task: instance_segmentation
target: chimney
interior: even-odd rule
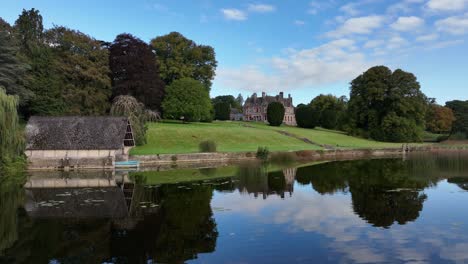
[[[288,98],[291,98],[291,94],[288,94]]]
[[[284,93],[282,92],[280,92],[279,95],[281,99],[283,99]]]
[[[262,92],[262,98],[265,98],[266,97],[266,93],[264,92]]]

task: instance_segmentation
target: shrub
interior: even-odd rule
[[[269,151],[267,147],[258,147],[256,155],[257,158],[262,160],[264,161],[268,160],[269,155]]]
[[[279,152],[275,153],[272,153],[270,159],[271,162],[275,164],[284,164],[282,165],[289,164],[293,163],[298,160],[295,154],[291,152]]]
[[[204,141],[200,142],[199,147],[200,152],[216,152],[217,146],[215,142],[211,140],[206,140],[208,141]]]
[[[268,105],[267,110],[267,119],[270,125],[273,126],[280,126],[283,122],[285,113],[285,109],[282,103],[278,102],[273,102]]]

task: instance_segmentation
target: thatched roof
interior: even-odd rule
[[[109,116],[95,117],[81,117],[77,116],[57,117],[39,117],[35,116],[30,118],[26,128],[27,145],[26,150],[88,150],[111,149],[118,149],[122,148],[127,128],[128,118],[124,117],[113,117]]]

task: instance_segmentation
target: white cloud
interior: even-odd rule
[[[240,21],[245,20],[247,19],[247,15],[244,11],[237,9],[231,8],[233,9],[221,9],[221,13],[222,12],[225,19],[230,20],[235,20]]]
[[[381,46],[385,43],[383,40],[371,40],[367,41],[364,45],[365,48],[375,48]]]
[[[309,4],[309,9],[308,7],[307,13],[314,15],[321,11],[331,7],[333,4],[333,2],[331,1],[311,1]]]
[[[366,59],[365,55],[359,52],[355,52],[356,47],[354,41],[349,39],[344,38],[335,40],[315,48],[299,50],[290,50],[287,55],[280,57],[274,57],[267,60],[262,65],[250,65],[239,68],[220,68],[217,72],[217,78],[224,86],[249,91],[254,91],[263,90],[269,92],[276,92],[280,90],[289,90],[307,87],[314,87],[339,82],[348,81],[361,73],[371,65]]]
[[[294,24],[298,26],[302,26],[306,24],[305,21],[300,20],[296,20],[295,19]]]
[[[424,20],[418,17],[414,16],[411,16],[407,17],[399,17],[396,22],[394,22],[391,26],[394,30],[401,31],[412,31],[418,29],[422,26],[424,25]]]
[[[426,42],[433,41],[439,38],[439,35],[435,33],[431,33],[433,34],[422,35],[417,37],[416,40],[416,41],[421,42]]]
[[[466,15],[460,16],[453,16],[443,19],[439,20],[435,22],[435,25],[438,31],[445,32],[455,35],[462,35],[466,33],[468,33],[468,13],[464,14]]]
[[[394,36],[388,40],[388,43],[387,48],[391,50],[400,48],[408,44],[408,41],[400,36]]]
[[[341,11],[347,14],[348,15],[352,16],[356,16],[356,15],[360,14],[359,7],[358,9],[359,3],[353,2],[355,3],[349,3],[340,7],[340,11]]]
[[[387,12],[391,13],[393,14],[402,12],[405,13],[409,13],[413,10],[413,6],[411,5],[422,3],[426,0],[403,0],[403,1],[396,3],[392,5],[387,8]]]
[[[263,13],[274,12],[276,9],[276,7],[272,5],[262,4],[249,4],[248,7],[248,11],[251,12]]]
[[[443,11],[441,12],[448,11],[458,11],[463,10],[467,5],[468,7],[468,0],[430,0],[427,4],[427,6],[430,10],[438,12]]]
[[[344,22],[343,25],[334,31],[328,33],[328,36],[333,37],[338,37],[347,35],[352,34],[367,34],[371,33],[375,29],[381,27],[384,21],[384,16],[370,15],[372,16],[368,16],[353,18],[349,19]]]

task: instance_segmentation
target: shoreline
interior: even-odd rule
[[[323,150],[306,150],[296,151],[274,152],[269,153],[291,153],[295,155],[297,161],[304,162],[327,161],[352,160],[371,158],[379,158],[403,156],[410,153],[453,152],[468,152],[468,148],[464,146],[455,147],[434,146],[430,146],[410,147],[407,151],[402,148],[363,149],[345,149]],[[175,154],[143,155],[134,155],[129,157],[129,159],[139,161],[141,167],[145,168],[150,167],[164,167],[171,166],[177,168],[181,167],[186,168],[201,164],[206,165],[226,165],[238,163],[244,161],[252,161],[257,160],[256,156],[256,152],[214,152],[212,153],[197,153]]]

